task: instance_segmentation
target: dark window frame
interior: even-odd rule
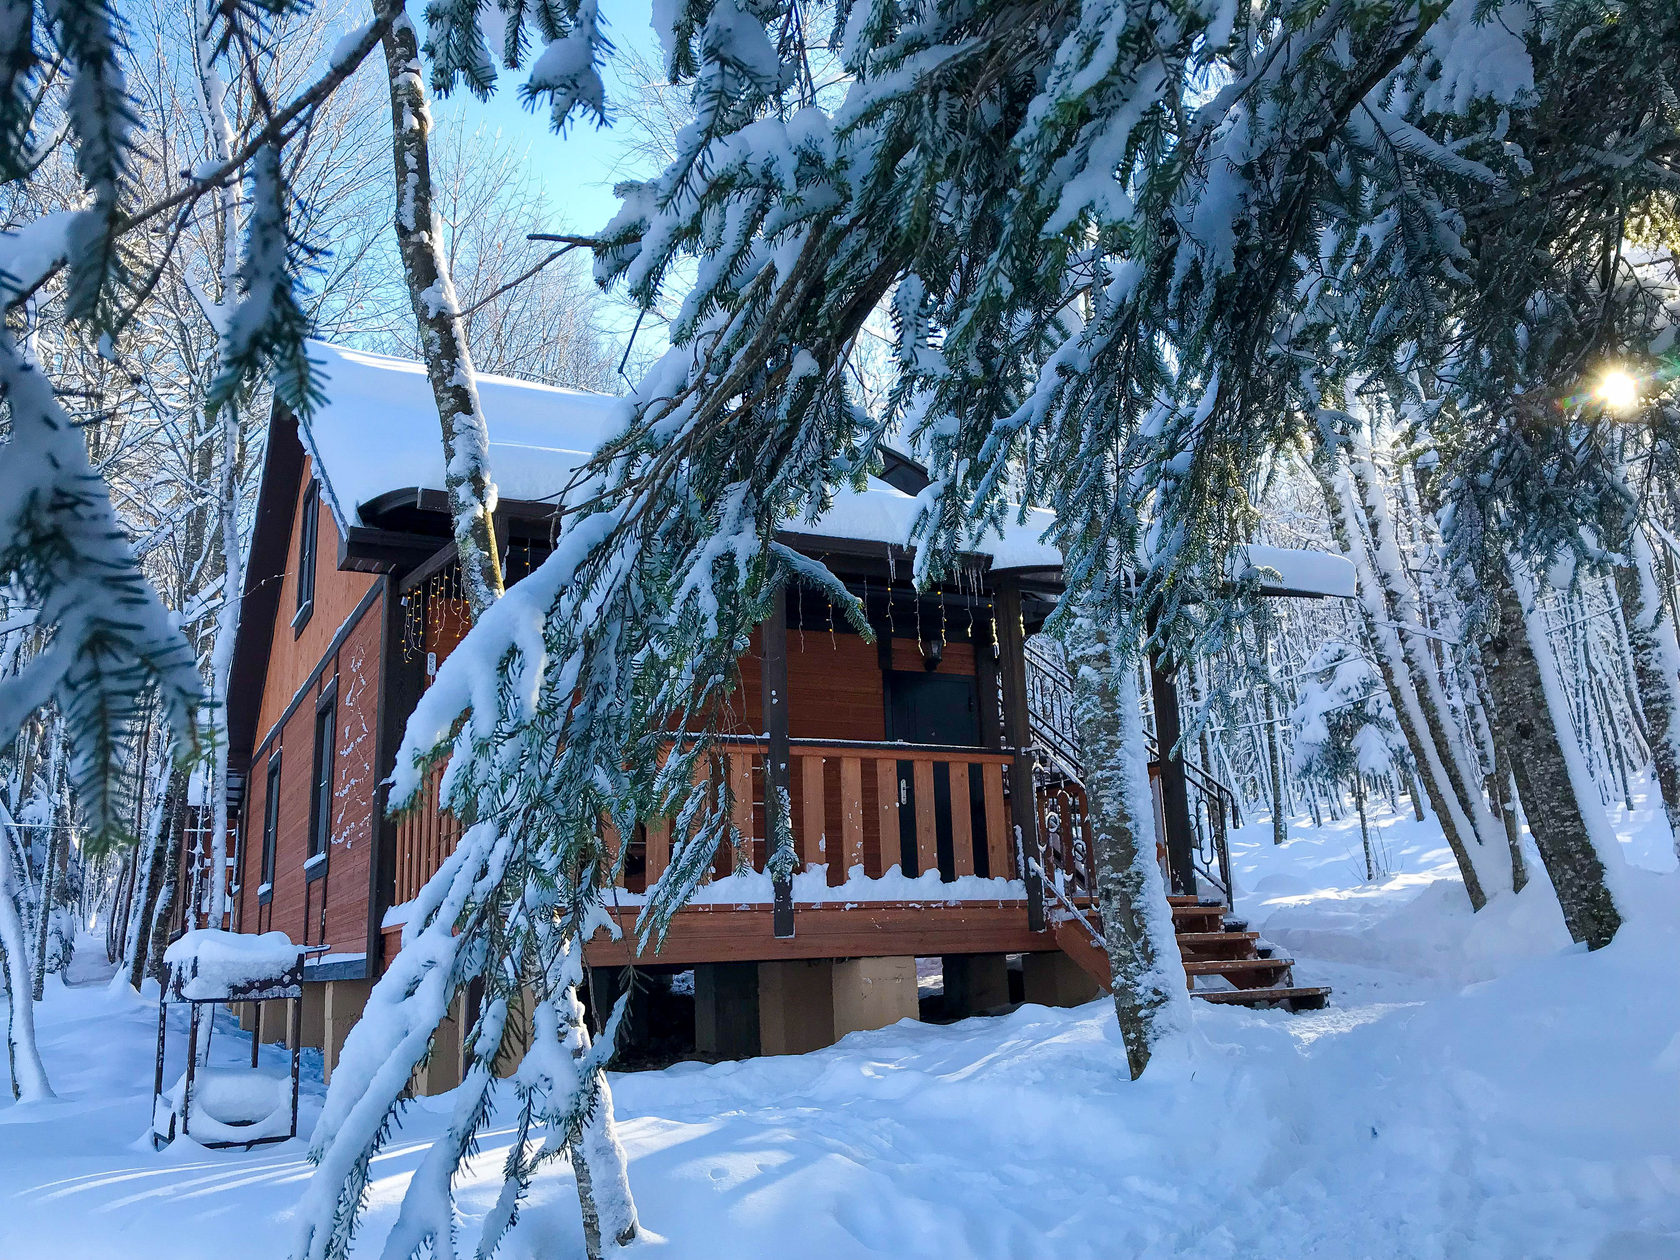
[[[281,751],[277,749],[270,754],[266,773],[262,833],[261,865],[259,884],[259,904],[267,904],[271,899],[275,874],[281,770]]]
[[[319,509],[319,485],[312,477],[305,491],[300,514],[296,590],[296,609],[292,623],[295,636],[300,633],[312,616],[318,541]]]
[[[317,699],[310,781],[311,800],[310,827],[306,843],[305,864],[309,879],[319,878],[327,866],[326,856],[329,852],[333,794],[336,775],[337,705],[337,679]]]

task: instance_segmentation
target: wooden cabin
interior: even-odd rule
[[[659,955],[634,959],[627,942],[591,941],[587,959],[609,987],[625,964],[693,975],[693,1045],[719,1057],[808,1050],[850,1031],[919,1015],[918,959],[941,959],[945,1013],[957,1016],[1023,999],[1064,1005],[1095,996],[1107,966],[1074,909],[1086,902],[1091,881],[1066,675],[1032,639],[1058,593],[1059,558],[1029,523],[965,558],[959,580],[918,593],[903,546],[923,472],[907,459],[890,455],[880,477],[785,542],[822,561],[861,599],[876,642],[858,636],[822,597],[794,589],[741,658],[730,736],[720,743],[714,773],[729,776],[742,846],[719,855],[716,877],[678,917]],[[230,691],[231,766],[242,784],[232,906],[237,931],[280,931],[313,948],[302,1037],[332,1061],[372,982],[398,948],[406,906],[453,845],[458,829],[432,802],[398,819],[385,813],[385,791],[406,717],[468,625],[451,539],[436,414],[423,369],[410,362],[316,344],[329,398],[306,432],[280,407],[269,432]],[[1288,960],[1269,956],[1230,914],[1223,841],[1229,794],[1196,768],[1169,757],[1153,766],[1163,859],[1171,873],[1191,989],[1212,1000],[1293,1002],[1323,995],[1293,986]],[[614,423],[615,399],[487,376],[479,381],[500,497],[495,520],[509,582],[527,575],[547,555],[557,491]],[[780,890],[763,874],[766,767],[785,764],[802,871]],[[627,927],[670,856],[669,824],[654,821],[627,838],[618,913]],[[453,1085],[472,996],[465,994],[436,1054],[423,1089]],[[1170,676],[1157,670],[1153,689],[1163,743],[1176,741],[1177,703]]]

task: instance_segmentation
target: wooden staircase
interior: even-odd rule
[[[1211,1003],[1255,1007],[1281,1006],[1292,1011],[1323,1008],[1331,991],[1328,987],[1296,985],[1293,974],[1294,960],[1274,953],[1242,920],[1232,917],[1223,903],[1186,896],[1168,897],[1191,995]],[[1107,992],[1110,988],[1109,959],[1092,933],[1098,930],[1093,906],[1086,911],[1087,922],[1064,910],[1054,914],[1052,928],[1057,945]]]

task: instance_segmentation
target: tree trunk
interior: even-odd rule
[[[36,936],[32,975],[32,997],[37,1003],[43,999],[51,932],[52,911],[58,867],[59,848],[62,842],[61,815],[64,807],[62,778],[62,730],[56,719],[50,727],[51,746],[48,775],[49,811],[47,827],[48,843],[43,859],[35,928]]]
[[[1560,705],[1552,700],[1539,652],[1549,653],[1549,645],[1536,645],[1514,574],[1506,570],[1495,575],[1498,625],[1483,649],[1492,698],[1496,740],[1507,752],[1530,829],[1550,876],[1572,938],[1595,949],[1610,943],[1622,921],[1607,882],[1605,860],[1594,841],[1593,828],[1580,794],[1584,787],[1562,741],[1574,735],[1559,730]]]
[[[1256,651],[1264,677],[1260,693],[1262,724],[1264,729],[1272,818],[1272,836],[1274,845],[1282,845],[1287,839],[1286,809],[1284,802],[1284,769],[1277,727],[1278,715],[1272,677],[1268,636],[1262,624],[1255,623]]]
[[[151,933],[156,906],[166,873],[167,826],[174,809],[175,794],[178,790],[178,771],[170,768],[163,789],[155,802],[143,859],[137,870],[137,882],[129,913],[130,919],[124,957],[130,986],[138,991],[146,974],[147,961],[151,951]]]
[[[171,776],[164,831],[160,839],[162,863],[158,890],[148,922],[148,947],[144,956],[144,969],[139,973],[142,979],[147,975],[162,979],[165,971],[163,956],[169,943],[180,892],[180,865],[186,796],[185,777],[177,772]]]
[[[1680,854],[1680,650],[1673,622],[1666,616],[1655,575],[1655,558],[1641,526],[1633,527],[1625,548],[1629,562],[1614,569],[1614,582],[1626,626],[1640,708],[1665,813]]]
[[[1417,776],[1429,798],[1430,806],[1456,859],[1472,909],[1478,911],[1487,903],[1487,894],[1476,861],[1474,837],[1465,804],[1456,797],[1434,740],[1424,735],[1425,720],[1404,652],[1395,631],[1385,589],[1374,574],[1344,478],[1336,471],[1338,458],[1330,435],[1323,435],[1309,465],[1319,482],[1334,535],[1342,554],[1355,566],[1358,600],[1368,635],[1377,648],[1376,658],[1399,728],[1413,756]]]
[[[1491,814],[1479,791],[1479,776],[1467,763],[1466,751],[1450,720],[1450,708],[1421,628],[1420,614],[1402,568],[1403,562],[1388,505],[1367,448],[1356,440],[1356,452],[1348,461],[1362,494],[1376,556],[1372,567],[1383,590],[1384,601],[1399,628],[1396,634],[1414,681],[1416,698],[1423,718],[1421,734],[1427,734],[1453,793],[1466,813],[1470,831],[1465,838],[1487,847],[1496,833]]]
[[[1158,1047],[1168,1038],[1186,1032],[1189,1025],[1188,997],[1164,877],[1156,858],[1153,805],[1147,775],[1147,743],[1133,662],[1110,641],[1108,631],[1086,616],[1079,616],[1065,633],[1064,644],[1074,684],[1073,712],[1079,734],[1089,815],[1089,830],[1096,867],[1096,899],[1110,971],[1113,998],[1133,1080],[1141,1075]]]
[[[1495,780],[1499,786],[1498,799],[1511,862],[1513,891],[1519,893],[1528,885],[1529,877],[1521,842],[1521,823],[1519,819],[1519,803],[1515,778],[1508,755],[1501,750],[1497,754]]]
[[[1376,872],[1372,844],[1367,815],[1365,787],[1362,774],[1356,770],[1353,776],[1353,791],[1360,825],[1367,881],[1374,881]]]
[[[13,1099],[31,1101],[54,1097],[39,1054],[34,1025],[25,927],[18,911],[19,897],[15,882],[13,823],[11,816],[0,805],[0,961],[5,969],[8,1005],[7,1043]]]
[[[464,588],[475,619],[503,592],[503,581],[493,521],[497,493],[489,475],[488,435],[459,306],[442,243],[442,225],[434,210],[429,147],[431,120],[415,28],[406,13],[398,17],[383,38],[390,90],[397,203],[394,224],[424,360],[440,418],[445,454],[445,484],[449,495]]]

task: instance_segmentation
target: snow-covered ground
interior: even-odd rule
[[[1611,947],[1590,956],[1570,948],[1543,876],[1533,892],[1472,919],[1437,829],[1383,812],[1376,819],[1389,877],[1365,885],[1353,819],[1316,831],[1294,819],[1288,845],[1273,848],[1268,825],[1245,827],[1234,844],[1241,914],[1297,958],[1300,981],[1335,985],[1332,1007],[1302,1016],[1199,1007],[1190,1053],[1130,1083],[1110,1008],[1099,1002],[1071,1012],[1034,1007],[945,1027],[903,1023],[807,1056],[618,1076],[614,1088],[643,1220],[659,1237],[644,1250],[668,1257],[1000,1257],[1580,1257],[1584,1260],[1680,1259],[1680,887],[1666,826],[1643,808],[1622,820],[1631,921]],[[289,1211],[309,1170],[299,1141],[248,1153],[209,1152],[183,1141],[158,1155],[143,1141],[152,1072],[155,1005],[108,989],[83,957],[70,988],[55,985],[39,1016],[57,1103],[0,1107],[0,1257],[264,1260],[286,1254]],[[574,1193],[563,1174],[546,1177],[502,1255],[559,1260],[583,1255]],[[382,1160],[358,1254],[374,1257],[443,1100],[421,1100]],[[499,1132],[472,1164],[462,1198],[466,1244],[494,1194],[507,1136]],[[319,1058],[306,1057],[305,1124],[319,1105]],[[216,1052],[236,1060],[249,1044],[223,1027]]]

